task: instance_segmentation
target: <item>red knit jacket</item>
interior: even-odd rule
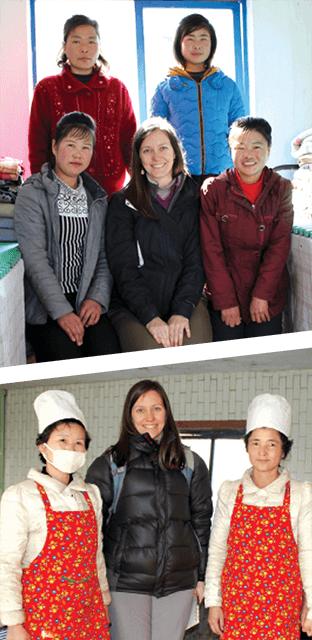
[[[66,65],[60,74],[42,79],[36,86],[32,103],[29,126],[29,158],[32,173],[39,172],[43,163],[51,159],[51,142],[54,135],[57,121],[66,113],[77,110],[87,113],[95,119],[97,127],[96,134],[96,145],[91,163],[88,171],[102,186],[109,195],[122,188],[125,178],[125,172],[130,163],[132,139],[136,129],[136,122],[130,98],[127,89],[120,80],[104,75],[99,68],[86,85],[81,82],[71,73],[69,66]]]
[[[286,306],[288,287],[288,276],[286,264],[290,248],[292,222],[293,216],[291,183],[266,167],[263,174],[263,189],[253,206],[244,195],[236,179],[234,170],[228,170],[216,178],[207,178],[202,187],[200,220],[202,252],[208,292],[214,308],[218,310],[239,306],[244,323],[251,321],[249,307],[253,296],[268,301],[270,316],[278,315]]]

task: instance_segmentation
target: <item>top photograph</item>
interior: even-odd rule
[[[306,344],[311,343],[312,319],[312,77],[310,73],[312,4],[310,0],[155,1],[125,0],[2,0],[0,9],[2,72],[0,152],[0,368],[156,349],[166,349],[203,344],[207,355],[212,343],[232,341],[252,351],[252,338],[287,335],[287,345],[304,331]]]

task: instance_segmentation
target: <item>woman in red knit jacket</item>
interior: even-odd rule
[[[32,173],[40,171],[42,164],[50,159],[51,143],[55,133],[56,123],[65,114],[77,110],[86,113],[94,118],[97,128],[97,139],[96,148],[88,171],[100,184],[110,194],[122,188],[125,178],[126,170],[130,162],[132,138],[136,129],[136,122],[130,98],[127,89],[121,81],[107,75],[107,63],[99,53],[100,40],[98,23],[83,15],[74,15],[66,21],[64,27],[63,52],[58,64],[63,68],[60,74],[42,79],[36,86],[32,103],[29,126],[29,158]]]
[[[293,216],[291,183],[266,167],[271,145],[271,127],[266,120],[249,116],[240,118],[232,124],[229,135],[229,141],[234,167],[215,178],[208,178],[202,186],[201,203],[201,241],[214,341],[278,334],[282,332],[282,313],[287,301],[288,279],[286,264],[289,252]]]

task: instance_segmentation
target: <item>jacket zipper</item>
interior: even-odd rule
[[[202,100],[202,89],[201,82],[197,84],[198,98],[199,115],[200,123],[200,143],[201,153],[201,174],[204,175],[205,173],[205,159],[204,136],[204,123],[203,119]]]

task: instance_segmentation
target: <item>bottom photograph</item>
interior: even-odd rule
[[[227,358],[216,361],[170,365],[11,384],[0,386],[0,470],[1,490],[0,539],[0,637],[9,640],[37,640],[47,638],[58,640],[174,640],[191,639],[252,640],[296,640],[312,637],[312,382],[311,349],[298,351]]]

